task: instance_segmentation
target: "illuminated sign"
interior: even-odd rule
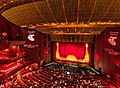
[[[108,41],[111,45],[116,46],[115,38],[116,40],[117,38],[118,37],[110,36],[110,38],[108,38]]]
[[[109,54],[114,55],[120,55],[120,53],[113,50],[114,49],[105,48],[104,50],[108,52]]]
[[[116,36],[120,33],[118,32],[111,32],[110,30],[110,38],[109,36],[108,41],[111,45],[116,46],[115,38],[116,39],[118,38]]]
[[[28,34],[28,39],[31,41],[35,41],[34,37],[35,35],[34,36],[35,32],[36,31],[28,31],[29,35]]]
[[[117,44],[115,40],[119,37],[117,37],[119,33],[120,32],[111,32],[110,30],[110,38],[109,36],[108,41],[111,45],[116,46]],[[112,55],[120,55],[120,52],[118,52],[112,49],[106,48],[104,48],[104,52],[105,51]]]
[[[31,48],[35,48],[39,46],[40,45],[35,45],[29,44],[25,44],[24,47]]]

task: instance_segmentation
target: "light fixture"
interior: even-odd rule
[[[14,1],[11,1],[12,4]]]

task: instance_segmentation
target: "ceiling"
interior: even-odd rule
[[[15,24],[19,26],[24,27],[32,28],[36,29],[41,32],[46,33],[53,35],[98,35],[108,27],[113,27],[120,26],[120,0],[1,0],[0,3],[0,11],[3,16],[10,21]]]

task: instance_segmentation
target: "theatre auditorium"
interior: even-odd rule
[[[120,88],[120,0],[0,0],[0,88]]]

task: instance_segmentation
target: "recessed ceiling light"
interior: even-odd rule
[[[14,1],[11,1],[12,4]]]

